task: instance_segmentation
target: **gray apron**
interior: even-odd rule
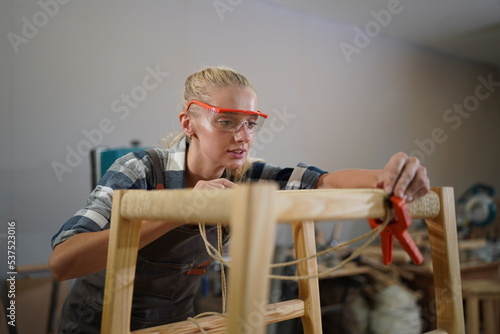
[[[193,304],[201,276],[211,260],[205,249],[204,243],[196,225],[184,225],[169,232],[140,250],[138,254],[131,318],[131,330],[135,330],[184,320],[193,315]],[[65,302],[61,315],[58,333],[100,333],[105,277],[105,270],[77,279]],[[217,227],[207,227],[207,238],[212,245],[217,246]]]

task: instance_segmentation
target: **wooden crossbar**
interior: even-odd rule
[[[235,200],[233,189],[217,190],[203,190],[177,189],[166,191],[151,191],[141,190],[127,191],[121,200],[120,215],[126,219],[142,219],[157,220],[162,219],[189,223],[197,222],[229,224],[231,213],[228,209]],[[280,191],[276,193],[277,200],[273,209],[278,222],[284,222],[310,220],[344,220],[377,218],[384,217],[386,208],[385,201],[387,196],[384,191],[377,189],[332,189],[330,190],[298,190]],[[436,217],[440,211],[438,195],[434,192],[431,192],[408,205],[412,219],[430,219]],[[169,205],[165,203],[175,203],[175,205]]]
[[[304,301],[300,299],[294,299],[286,301],[270,304],[264,306],[264,316],[263,320],[264,324],[269,324],[301,317],[304,315]],[[134,334],[168,334],[172,333],[181,334],[193,334],[201,332],[194,322],[188,320],[175,323],[159,326],[152,328],[143,329],[131,332]],[[220,315],[212,315],[196,319],[197,323],[209,334],[222,333],[228,333],[227,328],[227,319]]]
[[[207,333],[248,333],[263,334],[266,323],[283,321],[295,317],[301,317],[305,334],[321,333],[321,317],[318,282],[317,277],[299,281],[299,300],[267,305],[269,266],[273,251],[276,222],[292,222],[297,259],[315,254],[314,220],[342,220],[382,218],[386,215],[386,195],[382,190],[372,189],[276,191],[276,184],[256,183],[219,191],[193,190],[165,190],[161,191],[119,190],[114,193],[101,333],[130,333],[130,323],[134,277],[136,264],[141,220],[165,220],[189,223],[230,224],[232,232],[231,254],[232,262],[229,279],[227,318],[216,316],[198,319],[199,325],[207,325]],[[412,218],[425,218],[428,225],[432,259],[434,268],[438,330],[431,333],[443,333],[464,334],[464,324],[461,293],[453,193],[453,188],[435,188],[431,193],[408,205]],[[141,330],[133,333],[192,333],[196,325],[190,321],[177,323]],[[301,276],[314,276],[317,272],[316,260],[312,259],[297,265],[297,274]]]

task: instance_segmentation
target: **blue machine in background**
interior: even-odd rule
[[[141,147],[139,141],[131,141],[131,146],[127,147],[110,148],[108,147],[97,147],[92,150],[90,155],[91,157],[91,190],[93,190],[97,184],[100,179],[114,162],[117,159],[131,152],[142,150],[146,150],[150,147]]]

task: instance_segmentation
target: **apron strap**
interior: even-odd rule
[[[162,169],[160,159],[158,153],[155,149],[148,149],[146,152],[151,158],[153,162],[154,171],[156,178],[157,182],[155,189],[158,190],[165,189],[164,178],[164,174]]]

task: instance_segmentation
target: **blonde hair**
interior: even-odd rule
[[[187,77],[185,85],[183,100],[183,108],[186,108],[188,102],[192,100],[199,100],[208,103],[211,99],[211,91],[215,88],[236,85],[247,87],[254,89],[247,78],[228,67],[208,67]]]
[[[228,67],[221,66],[217,67],[208,67],[201,70],[188,76],[185,81],[182,108],[185,109],[190,100],[196,100],[208,103],[211,102],[211,93],[214,88],[227,87],[225,86],[237,85],[245,87],[249,87],[255,90],[248,79],[241,74]],[[244,175],[251,165],[251,162],[248,157],[242,167],[236,170],[232,170],[226,169],[226,177],[232,181],[235,182],[241,181]],[[184,133],[180,133],[169,142],[168,147],[174,146],[184,135]]]

